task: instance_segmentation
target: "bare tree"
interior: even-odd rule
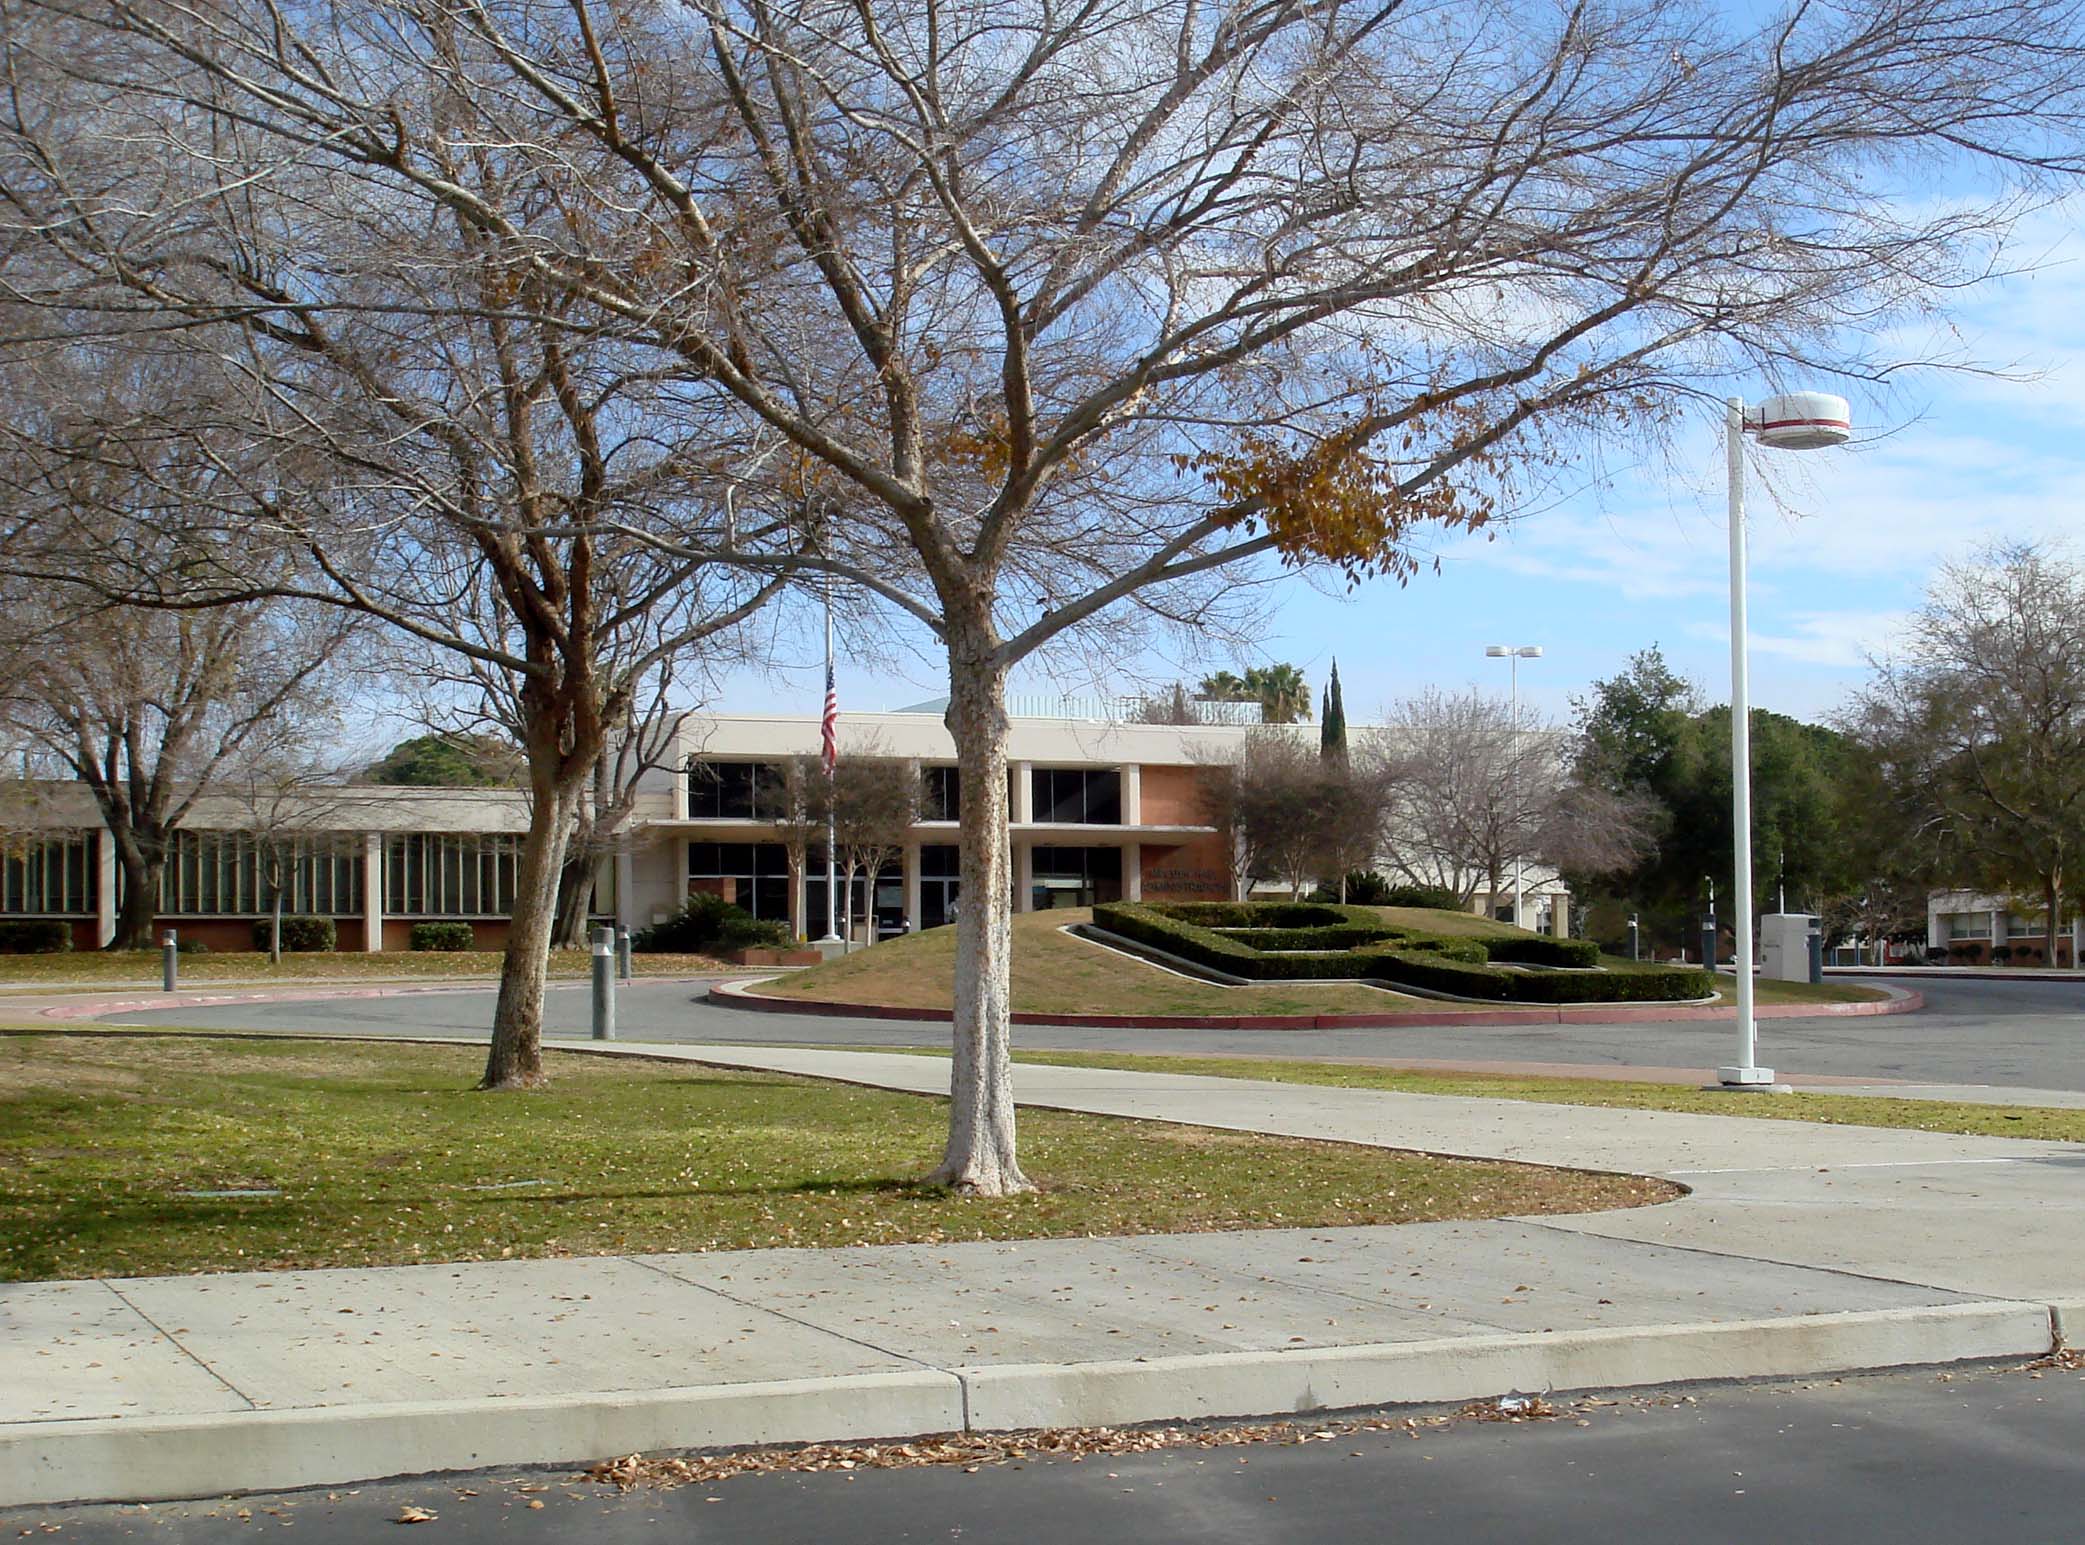
[[[1481,891],[1495,899],[1515,858],[1534,858],[1562,785],[1556,734],[1545,728],[1514,724],[1504,700],[1479,692],[1446,693],[1433,689],[1395,705],[1375,738],[1375,754],[1395,768],[1388,851],[1392,869],[1413,883],[1446,887],[1467,907]]]
[[[358,819],[375,796],[370,786],[350,783],[347,769],[322,759],[314,746],[284,739],[223,770],[206,792],[232,809],[233,821],[226,829],[239,832],[249,845],[269,923],[268,952],[272,964],[281,964],[283,910],[301,871],[351,856],[358,861],[362,850]]]
[[[871,746],[849,750],[835,762],[829,795],[846,924],[842,932],[851,937],[854,931],[854,879],[864,875],[869,942],[874,942],[874,893],[881,873],[901,858],[905,841],[918,816],[922,791],[917,765]]]
[[[1876,663],[1874,678],[1853,704],[1846,727],[1876,761],[1878,782],[1892,794],[1898,832],[1916,834],[1928,875],[1945,865],[1993,892],[2038,895],[2046,912],[2051,959],[2063,901],[2078,888],[2077,860],[2085,837],[2085,568],[2070,556],[2036,545],[2004,544],[1940,571],[1892,657]],[[1886,870],[1897,866],[1876,860],[1864,867]]]
[[[486,258],[473,280],[529,328],[599,326],[648,351],[743,471],[819,518],[818,566],[894,606],[947,650],[965,833],[949,1140],[938,1177],[979,1193],[1021,1190],[1010,1085],[1006,678],[1016,663],[1075,630],[1211,626],[1273,564],[1330,566],[1352,577],[1411,574],[1426,530],[1485,519],[1506,459],[1530,471],[1605,434],[1628,434],[1738,370],[1889,369],[1860,342],[1979,272],[2040,173],[2072,169],[2081,67],[2076,14],[2035,0],[1900,0],[1763,15],[1700,3],[1415,9],[1345,0],[1096,0],[1087,5],[691,0],[687,7],[511,0],[285,10],[254,0],[172,10],[143,0],[5,0],[18,78],[90,82],[105,133],[61,144],[36,89],[17,90],[8,191],[23,230],[161,307],[188,251],[249,251],[191,239],[192,199],[155,223],[102,167],[156,146],[169,164],[226,135],[276,152],[232,168],[243,201],[290,177],[340,176],[383,221],[433,208]],[[1871,191],[1974,162],[1995,187],[1988,199],[1886,201]],[[728,541],[700,521],[668,550],[778,572],[793,552]],[[296,336],[333,320],[307,291],[238,297]],[[561,518],[659,532],[585,499]],[[750,452],[772,435],[792,452],[756,469]]]
[[[1257,878],[1280,879],[1298,900],[1312,878],[1340,885],[1349,869],[1372,867],[1384,816],[1382,763],[1368,754],[1342,762],[1325,760],[1314,745],[1281,728],[1253,729],[1229,755],[1205,755],[1202,774],[1206,818],[1230,838],[1234,855],[1233,895],[1244,898]]]
[[[774,763],[760,802],[786,855],[793,910],[800,904],[794,899],[803,896],[810,850],[825,841],[828,833],[828,814],[832,807],[832,783],[816,756],[801,754]]]

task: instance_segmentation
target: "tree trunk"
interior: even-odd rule
[[[283,888],[279,883],[272,886],[270,928],[270,962],[273,967],[281,964],[282,943],[282,916]]]
[[[2045,963],[2050,969],[2056,967],[2058,959],[2057,940],[2058,909],[2061,880],[2060,874],[2053,873],[2045,879]]]
[[[950,1131],[943,1162],[929,1180],[972,1195],[999,1196],[1035,1189],[1018,1165],[1010,1053],[1010,998],[1012,873],[1007,794],[1007,720],[1004,667],[992,658],[990,638],[950,636],[951,696],[947,722],[956,744],[960,774],[960,892],[953,1008]]]
[[[147,949],[156,946],[153,931],[159,912],[164,864],[163,848],[155,852],[133,838],[126,840],[119,837],[118,852],[124,883],[123,897],[112,938],[107,947],[110,951]]]
[[[534,790],[529,826],[521,849],[507,946],[504,953],[487,1065],[479,1089],[492,1090],[537,1087],[544,1082],[541,1053],[541,1022],[548,951],[557,908],[558,882],[579,788],[578,780],[542,779]]]
[[[560,869],[555,907],[555,920],[550,947],[558,949],[579,949],[588,947],[587,928],[595,868],[591,854],[583,848],[575,855],[568,850]]]

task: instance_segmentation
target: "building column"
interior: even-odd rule
[[[1033,861],[1032,844],[1027,841],[1015,838],[1014,912],[1026,913],[1033,910]]]
[[[363,925],[363,951],[370,953],[382,952],[383,947],[384,899],[384,839],[380,833],[364,833],[363,868],[364,908]]]
[[[1561,938],[1569,938],[1569,917],[1570,899],[1567,893],[1559,891],[1551,896],[1552,915],[1551,920],[1551,929],[1552,937]]]
[[[1123,900],[1137,903],[1142,900],[1141,873],[1141,842],[1131,841],[1123,844],[1121,851]]]
[[[116,929],[117,867],[114,834],[104,826],[96,829],[96,948],[107,948],[113,941]]]
[[[1142,826],[1141,799],[1141,764],[1123,764],[1118,768],[1122,824],[1129,826]]]
[[[904,909],[908,931],[915,933],[921,931],[923,924],[922,908],[921,843],[915,840],[906,842],[903,849],[904,883]]]
[[[1012,764],[1013,780],[1010,803],[1010,823],[1015,824],[1028,824],[1033,822],[1033,766],[1031,762],[1021,761]]]

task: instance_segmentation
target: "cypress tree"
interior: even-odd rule
[[[1342,692],[1335,658],[1332,664],[1330,678],[1324,693],[1321,721],[1321,756],[1327,761],[1336,760],[1343,764],[1347,761],[1348,753]]]

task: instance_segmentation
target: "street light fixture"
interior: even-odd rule
[[[1738,1053],[1736,1065],[1717,1069],[1720,1086],[1737,1089],[1774,1089],[1774,1070],[1757,1066],[1754,1009],[1753,883],[1751,845],[1751,788],[1743,439],[1749,431],[1767,448],[1807,451],[1844,444],[1852,434],[1847,400],[1831,394],[1800,392],[1768,398],[1751,409],[1738,397],[1727,399],[1726,434],[1729,526],[1732,687],[1731,713],[1735,887],[1734,921],[1737,991]]]
[[[1488,645],[1485,651],[1487,657],[1509,659],[1510,686],[1509,715],[1511,726],[1509,777],[1514,781],[1508,798],[1517,796],[1518,717],[1517,712],[1517,669],[1520,658],[1537,659],[1543,656],[1542,645]],[[1516,851],[1514,859],[1513,922],[1515,927],[1523,927],[1523,876],[1521,855]]]

